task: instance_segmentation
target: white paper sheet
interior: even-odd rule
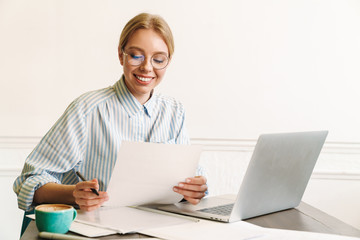
[[[156,228],[140,231],[140,233],[146,234],[151,236],[155,236],[159,238],[177,240],[197,240],[201,239],[212,240],[226,239],[228,240],[233,239],[242,240],[255,239],[264,240],[261,238],[266,237],[266,233],[263,232],[261,227],[256,226],[246,222],[240,221],[232,224],[216,222],[214,221],[201,220],[198,222],[189,223],[175,226]]]
[[[266,230],[267,238],[261,239],[258,240],[287,240],[289,239],[294,240],[360,240],[360,238],[345,236],[333,234],[318,233],[301,231],[284,230],[278,229],[274,229],[264,228],[265,232]]]
[[[160,238],[176,240],[196,240],[201,239],[212,240],[225,239],[230,240],[234,239],[239,240],[317,240],[360,240],[360,238],[351,237],[329,234],[318,233],[299,231],[284,230],[278,229],[264,228],[242,221],[231,223],[222,223],[213,221],[201,220],[202,221],[179,225],[149,229],[141,231],[139,232],[141,233]]]
[[[196,145],[163,144],[153,143],[128,142],[123,141],[119,151],[117,161],[114,167],[107,191],[109,195],[110,200],[103,205],[106,206],[131,206],[154,203],[166,204],[170,204],[178,202],[182,199],[182,195],[177,194],[172,190],[180,181],[184,181],[188,177],[194,177],[200,157],[202,146]]]
[[[165,226],[169,226],[187,223],[195,221],[188,218],[184,218],[180,216],[173,216],[147,211],[137,209],[129,207],[102,207],[91,212],[87,212],[79,210],[77,215],[76,222],[88,224],[110,230],[115,231],[122,234],[129,233],[151,228],[156,228]]]

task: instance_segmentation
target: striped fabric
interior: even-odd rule
[[[122,140],[179,144],[189,144],[189,139],[184,127],[185,112],[181,103],[171,98],[155,94],[142,106],[127,88],[122,77],[114,86],[84,94],[72,102],[61,117],[43,138],[27,158],[21,175],[15,180],[13,188],[18,197],[18,207],[27,211],[32,209],[32,204],[34,192],[43,185],[50,182],[65,184],[76,184],[79,180],[74,172],[79,171],[88,179],[98,178],[100,190],[105,191],[110,178],[112,169],[115,163],[119,147]]]

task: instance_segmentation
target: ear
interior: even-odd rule
[[[122,51],[120,47],[118,49],[118,56],[121,64],[123,67],[124,61],[124,56]]]

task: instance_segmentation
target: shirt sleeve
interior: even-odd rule
[[[26,211],[32,209],[33,198],[36,190],[47,183],[53,182],[58,183],[62,183],[65,175],[75,167],[78,163],[84,159],[85,140],[87,135],[85,118],[80,107],[75,100],[66,110],[65,112],[39,143],[26,159],[21,175],[14,182],[13,188],[18,198],[18,207]]]

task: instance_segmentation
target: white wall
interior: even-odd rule
[[[12,185],[15,179],[15,173],[8,176],[4,175],[5,174],[2,170],[0,173],[0,186],[3,190],[1,205],[3,206],[0,221],[0,228],[1,230],[0,235],[0,239],[19,239],[20,235],[23,217],[24,212],[17,208],[17,203],[16,196],[12,190]]]
[[[175,1],[159,0],[150,1],[86,0],[63,1],[47,0],[1,0],[0,5],[0,139],[4,145],[0,155],[0,184],[10,189],[12,180],[20,170],[25,157],[39,138],[44,135],[72,100],[84,92],[108,86],[118,80],[122,72],[116,52],[119,35],[125,23],[136,14],[145,11],[162,15],[171,26],[175,37],[175,54],[166,76],[158,90],[181,100],[187,109],[187,123],[191,137],[213,144],[219,140],[221,146],[231,147],[235,143],[250,140],[252,144],[259,134],[265,132],[294,131],[326,129],[330,130],[327,142],[334,153],[326,155],[326,161],[320,161],[320,177],[312,180],[304,198],[315,205],[351,224],[360,228],[359,219],[348,209],[360,207],[352,200],[335,198],[340,195],[358,194],[360,126],[360,111],[357,111],[360,96],[357,92],[360,75],[360,2],[356,0],[224,0]],[[246,161],[240,160],[232,153],[228,156],[212,150],[211,159],[220,154],[216,161],[208,164],[224,170],[214,172],[213,181],[232,176],[228,166],[236,165],[246,170]],[[9,204],[13,204],[14,196],[10,191]],[[335,189],[333,193],[326,189],[333,184]],[[9,150],[13,140],[16,151]],[[330,178],[323,179],[324,174],[330,174]],[[19,211],[10,210],[18,215]]]
[[[1,205],[6,207],[1,208],[0,227],[0,239],[19,239],[20,235],[24,212],[22,210],[18,209],[16,196],[12,188],[14,180],[20,173],[26,157],[36,145],[40,138],[18,138],[0,137],[0,190],[2,188]]]
[[[175,54],[166,78],[158,90],[182,100],[188,111],[188,127],[193,137],[242,138],[247,139],[256,138],[261,132],[295,131],[319,129],[330,129],[329,141],[360,141],[360,114],[357,110],[360,96],[357,92],[357,82],[360,77],[358,67],[360,63],[360,3],[356,0],[255,0],[229,1],[203,0],[167,1],[163,0],[151,1],[144,0],[136,2],[83,0],[72,1],[38,0],[33,1],[19,0],[2,0],[0,4],[0,92],[0,136],[41,136],[46,132],[73,99],[83,92],[108,86],[117,81],[122,71],[117,58],[117,43],[122,28],[127,21],[136,14],[145,11],[160,14],[168,21],[173,30],[176,43]]]

